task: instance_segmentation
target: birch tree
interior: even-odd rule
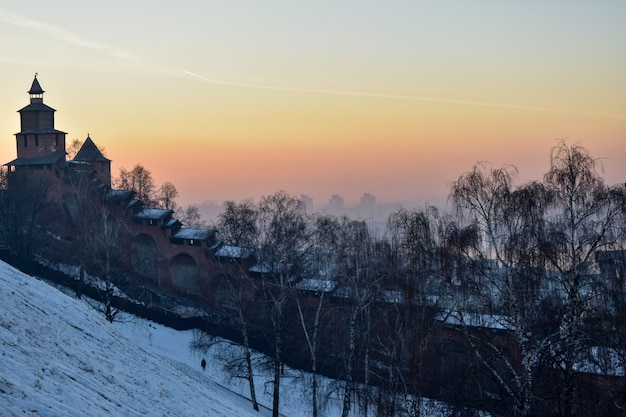
[[[562,414],[569,417],[573,414],[575,400],[574,383],[577,362],[590,336],[585,320],[594,315],[593,298],[590,277],[595,273],[592,269],[597,251],[622,249],[624,240],[624,205],[626,200],[623,186],[607,187],[599,174],[601,164],[585,148],[562,141],[551,152],[550,169],[544,178],[549,197],[548,202],[549,215],[541,242],[541,249],[549,268],[555,271],[557,284],[562,295],[562,304],[560,309],[558,336],[552,346],[553,364],[559,367],[563,373]]]
[[[388,408],[387,413],[403,412],[407,415],[420,415],[420,392],[423,361],[422,356],[430,343],[431,333],[434,328],[434,313],[437,297],[442,294],[441,289],[446,287],[444,277],[449,273],[445,269],[451,262],[447,248],[449,229],[456,230],[451,219],[443,215],[433,206],[420,210],[410,210],[400,209],[390,215],[387,222],[388,238],[390,243],[389,262],[390,277],[387,284],[392,290],[392,298],[383,318],[387,331],[381,335],[377,334],[374,340],[374,350],[387,361],[387,375],[380,375],[389,392],[388,401],[380,405]]]
[[[527,416],[532,409],[534,376],[533,370],[544,346],[544,341],[533,337],[534,321],[537,316],[537,306],[540,298],[537,292],[539,276],[535,273],[536,268],[542,266],[541,259],[537,255],[537,238],[542,225],[545,207],[542,203],[544,193],[541,184],[532,184],[516,189],[513,184],[517,171],[512,165],[494,169],[484,163],[479,163],[470,171],[463,174],[452,186],[451,198],[460,215],[476,225],[484,241],[475,254],[478,264],[488,268],[474,271],[487,280],[482,283],[480,295],[486,305],[492,305],[491,311],[502,321],[499,325],[513,332],[521,356],[522,367],[518,369],[513,358],[503,354],[499,347],[488,342],[484,344],[465,328],[469,343],[478,359],[488,370],[512,400],[511,415]],[[465,307],[461,305],[457,308],[461,323],[465,322],[462,314]],[[490,263],[484,260],[496,260],[496,269],[492,268]]]
[[[259,410],[256,393],[249,334],[244,304],[244,292],[248,286],[254,287],[250,281],[247,270],[249,266],[246,261],[249,251],[250,255],[258,234],[256,225],[258,213],[251,201],[246,201],[238,204],[229,200],[224,205],[224,211],[218,216],[218,228],[221,238],[230,245],[232,253],[224,255],[229,255],[228,260],[234,264],[236,272],[235,277],[229,274],[224,276],[229,289],[233,302],[236,307],[239,320],[239,326],[242,337],[244,358],[246,373],[252,405],[255,411]]]
[[[311,276],[316,278],[319,288],[308,290],[316,293],[315,297],[308,297],[308,299],[316,299],[315,303],[307,302],[307,306],[303,307],[300,294],[295,296],[297,306],[299,317],[310,359],[311,367],[311,384],[312,416],[317,417],[320,411],[318,397],[319,393],[318,382],[318,349],[320,329],[322,325],[322,314],[327,292],[334,288],[336,275],[337,251],[337,245],[339,240],[340,224],[337,218],[333,216],[319,215],[312,221],[314,228],[312,232],[312,248],[309,259],[310,265],[309,269]]]
[[[560,370],[562,381],[558,386],[560,414],[568,416],[573,414],[577,400],[574,394],[578,367],[591,339],[589,320],[594,314],[594,297],[600,288],[593,286],[595,258],[598,251],[622,249],[624,240],[624,186],[607,187],[599,174],[600,163],[584,148],[561,141],[551,152],[550,167],[542,182],[533,182],[517,187],[512,184],[517,170],[511,167],[493,169],[484,164],[477,164],[472,171],[465,173],[453,184],[451,197],[460,214],[478,225],[483,241],[481,257],[496,261],[496,268],[484,271],[483,276],[490,276],[487,296],[494,293],[499,296],[491,301],[499,314],[499,325],[513,333],[520,353],[521,368],[512,358],[501,356],[497,345],[479,347],[475,338],[469,339],[479,359],[513,400],[512,414],[526,416],[532,411],[536,372],[543,366]],[[493,359],[498,356],[500,367]],[[546,320],[553,315],[555,320]]]
[[[372,326],[371,317],[371,306],[377,296],[377,288],[381,285],[384,275],[379,243],[371,233],[366,223],[362,221],[352,221],[347,218],[343,218],[341,223],[337,258],[338,262],[337,276],[341,286],[338,290],[346,299],[349,305],[344,329],[346,336],[344,351],[344,378],[342,417],[347,417],[350,413],[356,395],[355,376],[355,370],[358,366],[357,360],[362,359],[361,363],[365,387],[369,384],[370,369],[369,348],[369,334]],[[366,395],[363,409],[367,410],[369,400]],[[359,358],[357,348],[361,343],[361,354]]]
[[[260,270],[263,276],[262,283],[262,290],[264,298],[269,304],[269,314],[272,327],[272,344],[274,349],[273,362],[273,400],[272,413],[273,417],[278,417],[279,413],[281,370],[284,358],[285,325],[288,305],[293,293],[293,284],[296,278],[301,276],[307,265],[308,252],[311,244],[309,223],[305,204],[297,198],[281,191],[271,195],[263,197],[259,203],[258,208],[257,228],[258,232],[255,247],[255,252]]]

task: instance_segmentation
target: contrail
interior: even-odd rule
[[[125,50],[108,44],[92,41],[84,38],[77,34],[60,27],[51,25],[46,23],[31,19],[22,15],[0,7],[0,22],[4,22],[16,26],[36,31],[66,43],[90,49],[101,50],[117,58],[133,61],[140,60],[137,56]]]
[[[276,90],[290,92],[298,92],[318,94],[349,96],[386,99],[414,101],[421,101],[475,106],[505,108],[547,112],[563,113],[600,116],[620,120],[626,120],[626,116],[620,114],[555,108],[502,103],[487,102],[470,100],[453,99],[422,96],[412,96],[376,93],[342,90],[320,89],[285,87],[270,85],[243,83],[218,80],[205,77],[186,70],[182,70],[183,73],[215,85],[272,90]]]

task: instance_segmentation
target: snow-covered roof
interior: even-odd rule
[[[353,291],[351,287],[343,285],[336,290],[333,295],[337,297],[342,298],[348,299],[352,297]]]
[[[332,280],[306,279],[304,279],[296,284],[296,289],[304,291],[326,292],[326,293],[334,291],[337,286],[337,282]]]
[[[277,262],[271,264],[268,262],[260,262],[249,268],[249,272],[264,273],[288,273],[291,267],[291,264],[284,264]]]
[[[106,196],[107,200],[114,201],[124,201],[128,199],[132,196],[134,192],[130,190],[116,190],[112,189],[107,192]]]
[[[161,209],[143,209],[134,215],[135,220],[136,219],[157,220],[161,220],[167,217],[173,213],[173,210]]]
[[[141,206],[141,202],[137,199],[132,199],[128,204],[128,208],[132,208],[136,206]]]
[[[237,258],[242,259],[249,258],[253,253],[253,249],[243,248],[238,246],[228,245],[222,245],[215,253],[216,257],[233,258]]]
[[[249,268],[249,271],[255,273],[267,273],[271,272],[271,270],[270,266],[264,263],[257,263]]]
[[[172,235],[172,238],[178,239],[199,240],[207,240],[214,235],[215,231],[207,229],[200,229],[180,228],[176,233]]]
[[[163,225],[164,228],[171,228],[182,224],[180,221],[174,218],[172,218],[165,223]]]
[[[404,304],[405,302],[405,295],[402,291],[386,290],[380,294],[379,299],[381,301],[389,303],[400,304]]]

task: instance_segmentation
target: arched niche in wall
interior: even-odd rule
[[[157,283],[158,277],[157,252],[157,246],[155,241],[149,234],[139,234],[133,239],[131,247],[131,253],[132,265],[135,272],[150,279],[155,283]]]
[[[197,277],[197,265],[193,258],[189,255],[184,253],[175,256],[172,261],[170,268],[172,283],[177,290],[186,293],[196,293]]]

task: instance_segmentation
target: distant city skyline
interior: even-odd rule
[[[83,140],[89,135],[111,157],[113,176],[139,163],[152,172],[157,185],[170,180],[178,189],[180,205],[261,197],[282,190],[296,196],[308,195],[316,206],[326,204],[334,194],[343,197],[345,206],[357,204],[365,193],[375,196],[377,205],[395,202],[445,203],[450,184],[480,160],[499,166],[511,164],[519,168],[519,183],[541,178],[548,168],[550,150],[561,139],[584,146],[604,164],[603,178],[610,184],[626,181],[626,24],[626,3],[621,1],[584,2],[570,1],[507,3],[453,1],[449,2],[320,2],[305,4],[282,1],[184,2],[176,5],[160,2],[111,2],[91,3],[63,0],[53,3],[36,0],[0,6],[0,92],[0,151],[6,162],[15,157],[15,134],[19,129],[17,110],[26,105],[32,76],[38,71],[47,104],[56,109],[56,127],[68,133],[67,138]]]

